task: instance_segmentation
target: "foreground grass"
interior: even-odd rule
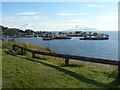
[[[36,59],[31,58],[30,56],[18,55],[12,53],[7,49],[3,49],[3,57],[2,55],[3,61],[3,88],[79,88],[102,87],[120,87],[119,83],[116,82],[115,79],[117,75],[117,73],[116,68],[113,68],[109,66],[105,67],[107,66],[94,65],[93,67],[93,64],[88,65],[83,63],[80,63],[70,62],[70,66],[66,67],[63,67],[64,61],[63,63],[63,59],[45,56],[39,56],[39,60],[38,58]]]

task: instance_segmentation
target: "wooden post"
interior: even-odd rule
[[[120,82],[120,62],[119,60],[118,69],[118,78]]]
[[[36,53],[32,52],[32,58],[35,58],[35,54]]]
[[[68,66],[69,64],[69,58],[67,56],[65,59],[65,66]]]
[[[21,47],[21,52],[23,55],[23,49]]]
[[[15,46],[14,44],[12,50],[15,51]]]

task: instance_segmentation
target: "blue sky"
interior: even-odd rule
[[[13,27],[23,29],[28,29],[30,28],[37,31],[58,31],[63,30],[78,29],[86,31],[86,30],[90,30],[109,31],[113,31],[117,30],[118,26],[118,3],[116,2],[3,2],[2,5],[2,23],[5,27],[6,26],[13,28]]]

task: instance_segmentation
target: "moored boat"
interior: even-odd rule
[[[50,37],[43,37],[42,40],[52,40],[52,38]]]
[[[71,37],[55,37],[52,39],[71,39]]]
[[[83,37],[85,38],[80,38],[80,40],[108,40],[109,38],[108,37],[104,38],[91,38]]]
[[[42,40],[47,40],[60,39],[71,39],[71,37],[43,37]]]
[[[82,40],[108,40],[109,39],[109,35],[104,34],[100,34],[98,35],[94,35],[90,36],[92,35],[85,36],[79,39]]]

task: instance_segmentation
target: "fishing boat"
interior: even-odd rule
[[[52,38],[50,37],[43,37],[42,40],[52,40]]]
[[[69,37],[55,37],[52,39],[72,39]]]
[[[100,34],[100,35],[95,36],[91,36],[87,35],[89,36],[85,36],[81,38],[79,39],[81,40],[108,40],[109,39],[109,35],[104,34]]]

